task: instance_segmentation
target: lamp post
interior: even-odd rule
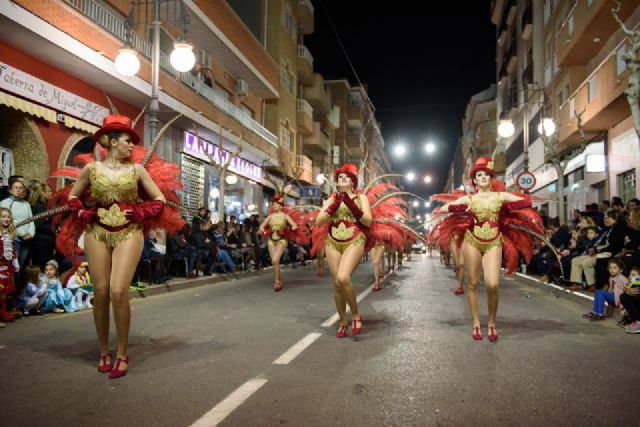
[[[180,1],[180,23],[182,27],[182,37],[174,43],[174,49],[170,56],[171,65],[179,72],[185,72],[191,70],[195,64],[196,58],[192,51],[193,47],[184,40],[189,22],[189,15],[182,1],[178,0],[139,0],[131,2],[131,10],[125,22],[125,46],[119,52],[115,60],[116,68],[123,75],[131,76],[137,73],[140,65],[136,52],[132,47],[132,32],[134,7],[143,5],[147,6],[152,4],[154,9],[152,25],[152,50],[151,65],[152,69],[151,78],[151,98],[148,112],[150,141],[154,140],[157,134],[160,122],[158,118],[159,110],[158,92],[159,88],[160,48],[160,3],[167,3]]]

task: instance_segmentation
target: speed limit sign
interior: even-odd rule
[[[527,171],[522,171],[516,178],[516,184],[520,189],[524,191],[528,191],[534,188],[536,183],[536,178],[532,173]]]

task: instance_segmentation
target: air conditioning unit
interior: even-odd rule
[[[235,91],[237,95],[242,96],[247,96],[248,94],[248,84],[246,80],[244,79],[237,79],[235,85]]]

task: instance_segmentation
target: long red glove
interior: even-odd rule
[[[325,209],[325,213],[330,216],[332,216],[338,209],[340,205],[343,201],[343,198],[342,193],[335,193],[333,197],[334,197],[334,200],[332,204]]]
[[[448,206],[448,211],[452,213],[464,212],[468,209],[468,205],[466,204],[454,204],[456,205],[452,205]]]
[[[526,208],[531,208],[532,204],[530,200],[528,199],[523,199],[512,202],[507,202],[503,204],[503,208],[504,208],[509,211],[518,210]]]
[[[354,199],[349,198],[351,197],[345,192],[341,193],[343,198],[343,203],[349,208],[356,219],[358,220],[362,217],[364,213],[363,212],[356,204],[354,200]]]
[[[68,204],[71,211],[75,213],[81,222],[87,224],[93,221],[97,214],[97,207],[95,206],[86,209],[82,202],[79,198],[74,198],[69,200]]]
[[[135,205],[132,210],[127,213],[127,217],[131,223],[139,223],[149,218],[152,218],[158,215],[161,211],[165,204],[162,200],[154,200]]]

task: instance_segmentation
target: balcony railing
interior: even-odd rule
[[[308,7],[311,13],[314,14],[314,7],[311,2],[310,0],[298,0],[298,3],[307,7]]]
[[[313,108],[306,100],[299,98],[297,100],[297,111],[300,111],[310,115],[311,117],[313,114]]]
[[[297,56],[301,58],[304,58],[309,61],[309,62],[313,67],[313,57],[310,52],[308,48],[304,45],[298,45],[297,48]]]
[[[231,102],[214,92],[211,88],[195,78],[190,72],[179,72],[172,67],[169,60],[169,56],[161,52],[160,57],[160,67],[167,72],[205,98],[218,108],[237,120],[243,125],[254,132],[274,146],[278,146],[276,136]],[[124,42],[126,35],[124,20],[106,9],[94,0],[63,0],[68,4],[80,11],[92,21],[116,37]],[[151,60],[152,44],[136,33],[132,31],[132,47],[150,61]]]

